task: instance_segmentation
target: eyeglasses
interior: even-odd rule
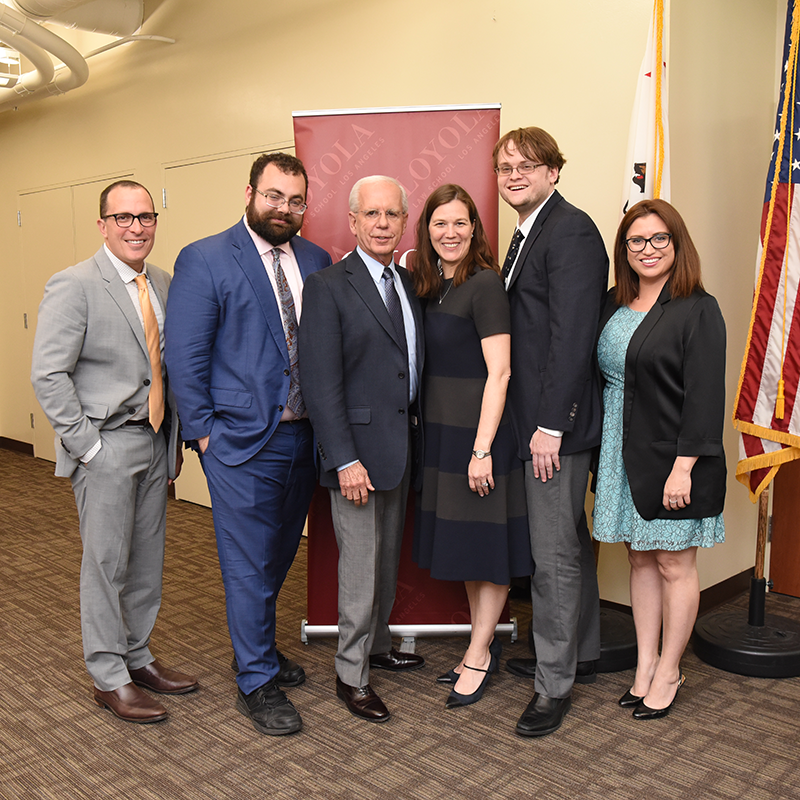
[[[361,214],[369,221],[377,221],[380,217],[383,212],[389,222],[398,222],[402,220],[405,215],[399,211],[391,209],[382,212],[376,209],[357,212]]]
[[[272,193],[266,193],[255,187],[251,187],[258,193],[264,197],[269,207],[277,209],[281,208],[284,204],[288,204],[290,212],[297,215],[303,215],[308,208],[307,204],[297,199],[288,200],[284,197],[280,195]]]
[[[138,220],[142,227],[151,227],[156,224],[158,213],[154,212],[145,212],[138,215],[134,215],[129,213],[109,214],[102,217],[104,219],[113,218],[119,228],[130,228],[135,220]]]
[[[649,242],[654,249],[665,249],[670,243],[673,234],[665,233],[658,233],[649,238],[637,237],[632,237],[624,241],[631,252],[639,252],[643,251]]]
[[[524,175],[532,173],[539,167],[545,165],[542,163],[535,164],[530,162],[524,162],[515,167],[506,164],[493,168],[496,174],[504,176],[509,176],[516,170],[520,175]]]

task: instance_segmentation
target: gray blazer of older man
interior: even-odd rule
[[[56,475],[71,478],[79,514],[83,552],[81,575],[81,614],[85,661],[97,688],[109,692],[129,681],[128,670],[140,668],[154,660],[147,647],[160,604],[165,531],[167,476],[175,476],[178,439],[177,415],[167,406],[163,425],[157,433],[148,425],[125,425],[146,408],[152,372],[143,328],[133,300],[103,247],[93,257],[54,275],[47,283],[39,311],[32,363],[32,382],[37,398],[56,433]],[[165,310],[170,275],[148,264],[145,269],[161,309]],[[101,440],[103,446],[86,465],[79,460]]]

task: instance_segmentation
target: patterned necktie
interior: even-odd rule
[[[525,239],[522,233],[517,227],[513,236],[503,265],[502,274],[504,280],[506,281],[513,267],[522,242]]]
[[[383,272],[383,276],[385,291],[385,301],[389,315],[398,337],[403,344],[405,350],[407,346],[403,316],[400,300],[395,285],[393,271],[387,266]]]
[[[280,302],[282,319],[290,365],[290,386],[287,401],[287,406],[297,417],[301,417],[307,412],[300,390],[297,338],[297,320],[294,300],[281,264],[280,256],[281,252],[280,248],[275,248],[271,250],[273,258],[273,265]]]
[[[143,319],[145,336],[152,372],[148,404],[149,421],[155,432],[159,431],[164,415],[164,397],[160,348],[160,337],[157,319],[150,299],[146,276],[141,274],[135,277]]]

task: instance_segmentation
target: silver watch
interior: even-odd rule
[[[472,450],[472,453],[476,458],[481,459],[485,458],[491,455],[490,451],[486,450],[487,451],[481,450]]]

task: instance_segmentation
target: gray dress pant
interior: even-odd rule
[[[128,670],[141,668],[154,660],[148,646],[161,602],[166,520],[167,474],[166,442],[163,432],[157,433],[148,425],[144,427],[128,426],[101,432],[102,448],[88,464],[80,464],[71,477],[79,518],[83,551],[80,579],[81,626],[86,667],[98,689],[112,691],[131,681]]]
[[[344,497],[339,489],[330,489],[332,519],[339,552],[338,571],[338,614],[339,642],[335,662],[337,676],[347,685],[361,687],[369,684],[369,655],[389,652],[392,645],[388,621],[394,603],[409,484],[409,469],[407,465],[402,483],[393,490],[370,492],[367,504],[358,508]]]
[[[544,483],[534,477],[531,460],[525,463],[525,479],[534,573],[532,577],[532,625],[537,661],[535,691],[550,698],[564,698],[571,694],[578,661],[597,660],[600,655],[599,597],[594,554],[584,509],[591,455],[591,450],[560,457],[561,469]]]

